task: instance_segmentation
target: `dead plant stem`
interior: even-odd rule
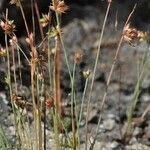
[[[26,30],[28,36],[29,38],[29,30],[26,19],[24,11],[21,3],[20,0],[18,0],[19,5],[22,15],[24,22]]]

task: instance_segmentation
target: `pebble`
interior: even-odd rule
[[[114,149],[118,147],[119,145],[119,143],[115,141],[113,141],[110,145],[111,148]]]
[[[111,130],[114,128],[115,124],[115,120],[111,119],[107,119],[109,120],[105,120],[103,123],[103,125],[105,129],[110,131]]]
[[[142,84],[142,88],[147,89],[145,88],[149,88],[150,82],[149,78],[148,80],[147,78],[146,80],[144,80]]]
[[[142,102],[149,102],[150,100],[150,95],[147,93],[146,93],[141,96]]]
[[[142,144],[141,143],[137,143],[132,145],[128,145],[124,148],[127,150],[150,150],[150,147]]]
[[[130,144],[132,145],[137,143],[137,139],[134,137],[132,137],[129,143]]]
[[[15,129],[15,127],[13,126],[9,126],[8,129],[10,132],[9,131],[10,135],[15,135],[16,134]]]
[[[136,127],[133,133],[133,136],[136,136],[140,134],[141,132],[142,134],[142,129],[138,127]]]
[[[113,114],[109,114],[107,115],[109,119],[116,119],[116,116]]]
[[[145,135],[149,140],[150,138],[150,126],[149,126],[145,128]]]

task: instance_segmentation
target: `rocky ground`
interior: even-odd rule
[[[138,64],[145,52],[149,50],[149,43],[145,42],[137,43],[134,47],[124,42],[122,45],[118,61],[115,68],[108,91],[107,101],[102,112],[102,121],[99,129],[99,133],[95,145],[94,150],[137,150],[150,150],[150,116],[148,112],[145,117],[141,125],[136,125],[131,139],[128,144],[124,144],[121,142],[122,134],[125,130],[125,126],[127,121],[127,111],[130,106],[137,80],[138,70]],[[81,72],[88,69],[92,70],[90,75],[88,88],[89,90],[90,86],[97,49],[99,39],[105,12],[106,5],[103,1],[100,5],[70,4],[70,9],[68,13],[63,16],[64,23],[63,30],[63,35],[70,63],[70,65],[73,61],[74,53],[79,50],[83,53],[83,58],[81,64],[77,67],[76,76],[77,98],[77,104],[80,105],[85,82]],[[110,69],[116,50],[117,45],[120,38],[124,23],[132,7],[128,4],[123,3],[114,3],[108,18],[105,31],[96,74],[90,107],[91,110],[88,122],[89,122],[88,131],[90,140],[92,141],[95,134],[99,116],[101,112],[100,109],[103,95],[106,89],[106,83]],[[15,132],[12,122],[12,111],[8,99],[8,88],[4,81],[4,71],[6,70],[5,65],[1,59],[0,70],[0,122],[9,140],[15,146],[11,149],[16,149]],[[140,117],[146,109],[149,104],[150,106],[150,78],[149,67],[146,67],[146,74],[144,77],[143,83],[141,86],[141,92],[138,98],[138,102],[135,110],[134,117]],[[136,11],[132,19],[132,24],[140,30],[149,31],[149,27],[150,23],[147,14],[142,14],[141,10]],[[62,66],[62,81],[61,85],[62,89],[63,101],[65,102],[69,100],[68,96],[70,91],[68,80],[69,76],[64,62]],[[20,92],[28,98],[30,94],[29,81],[30,77],[27,67],[24,70],[24,85]],[[81,143],[82,141],[81,149],[84,149],[85,135],[85,123],[86,111],[82,114],[84,114],[81,127]],[[48,150],[53,145],[52,138],[53,133],[48,127],[47,129],[48,142],[47,147]],[[89,94],[87,91],[85,106],[88,99]],[[117,15],[118,26],[115,28],[116,19]],[[143,5],[141,4],[137,9],[141,9]],[[64,61],[64,56],[62,53],[62,60]],[[145,3],[149,5],[149,2],[145,1]]]

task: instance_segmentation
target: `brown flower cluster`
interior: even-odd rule
[[[4,30],[5,34],[10,35],[15,31],[15,27],[14,22],[13,20],[9,20],[3,21],[1,19],[0,24],[1,28]]]
[[[130,27],[130,24],[128,24],[124,27],[123,31],[123,35],[124,41],[129,42],[127,43],[132,44],[138,37],[138,30],[135,28]]]
[[[136,41],[141,41],[139,42],[143,41],[147,41],[149,38],[149,34],[147,32],[143,32],[136,29],[137,28],[130,27],[130,23],[126,25],[123,30],[123,35],[124,41],[128,42],[129,44],[134,45],[132,44]]]
[[[18,107],[22,109],[26,108],[30,106],[32,106],[32,104],[28,102],[27,101],[24,97],[16,95],[17,94],[13,94],[11,98],[12,98],[12,100],[16,107]]]
[[[59,0],[54,0],[52,6],[51,4],[50,9],[56,12],[61,13],[66,13],[64,12],[68,10],[68,6],[63,2],[65,1]]]
[[[54,99],[51,95],[46,101],[45,104],[47,107],[48,108],[53,108],[54,106]]]
[[[80,64],[80,63],[82,59],[82,54],[80,52],[76,52],[74,56],[74,63],[76,64]]]

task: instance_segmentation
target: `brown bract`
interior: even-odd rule
[[[74,56],[74,63],[76,64],[80,64],[80,63],[82,59],[82,54],[80,52],[76,52]]]
[[[127,43],[132,44],[138,37],[138,30],[135,28],[130,27],[130,24],[128,24],[124,27],[123,31],[123,35],[124,41],[129,42]]]
[[[54,107],[54,101],[53,97],[50,97],[46,100],[45,105],[48,107],[46,108],[50,108]]]
[[[50,17],[48,13],[48,15],[46,14],[42,14],[42,19],[41,17],[40,22],[42,26],[42,27],[46,27],[50,22],[51,21],[51,17]]]
[[[59,0],[54,0],[52,6],[51,4],[50,9],[59,13],[66,13],[64,12],[68,10],[68,6],[63,2],[65,1]]]
[[[28,38],[26,38],[26,42],[30,45],[33,45],[34,40],[33,37],[33,33],[32,32],[30,33]]]

